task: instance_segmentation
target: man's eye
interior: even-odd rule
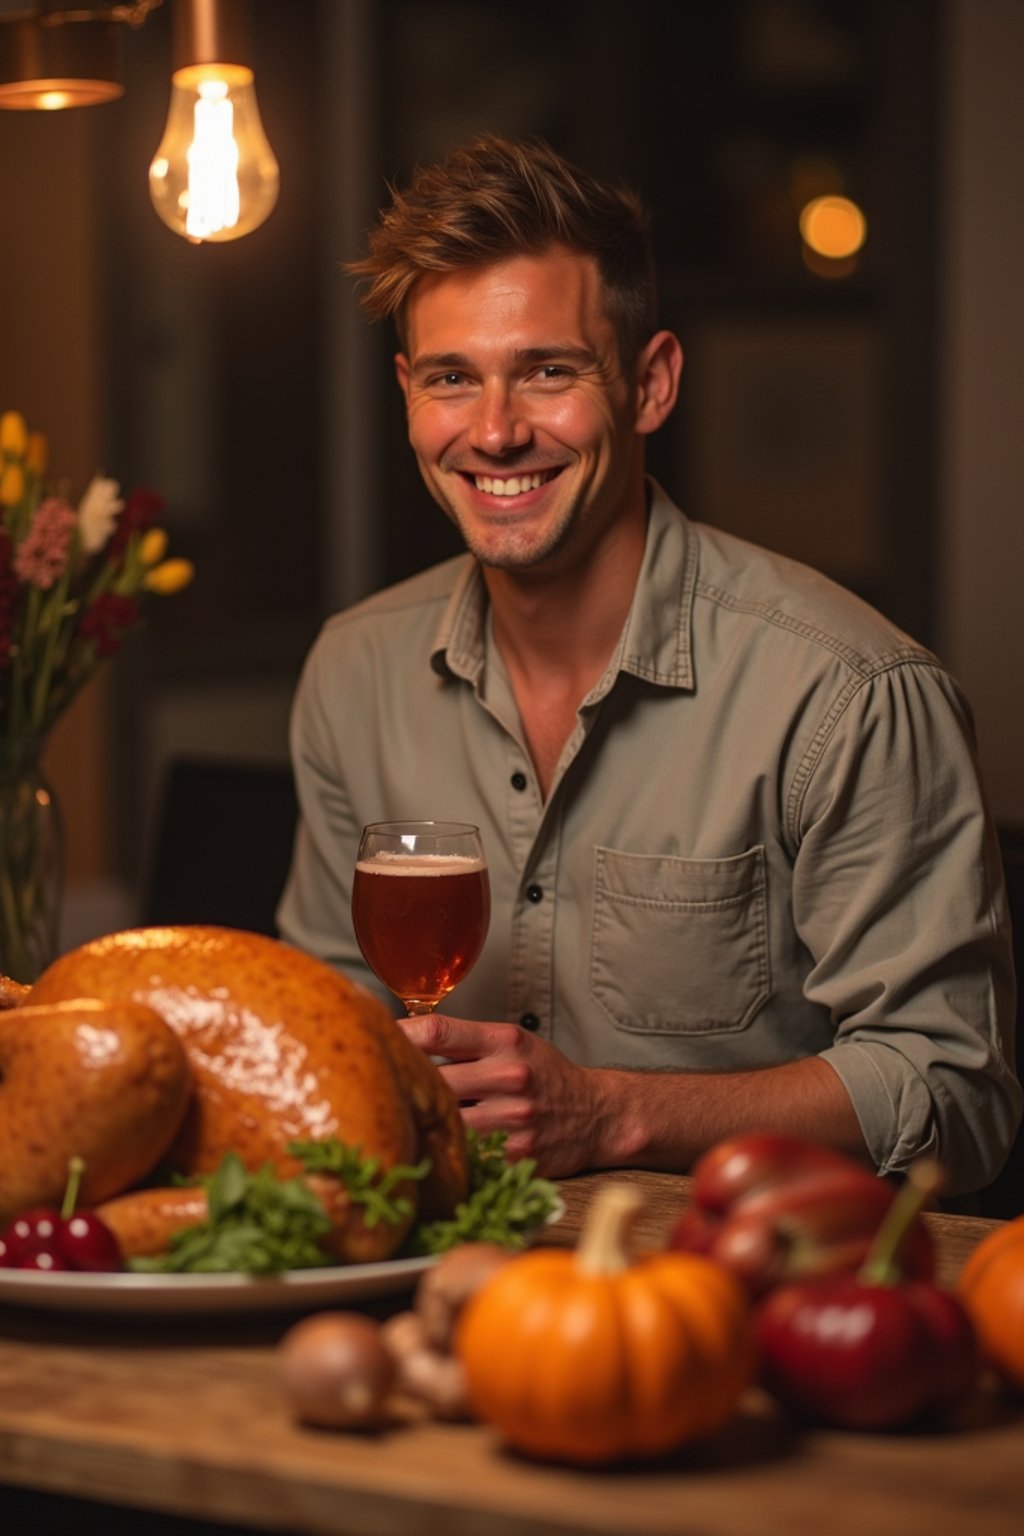
[[[537,370],[536,377],[542,382],[550,382],[557,383],[569,381],[573,376],[572,370],[564,365],[554,364],[547,364],[542,366]]]
[[[465,375],[456,371],[449,371],[436,377],[430,381],[433,387],[448,388],[457,388],[463,385],[466,381]]]

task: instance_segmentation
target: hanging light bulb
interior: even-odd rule
[[[276,204],[279,183],[278,166],[261,124],[245,36],[246,0],[174,0],[175,66],[167,126],[149,171],[151,199],[158,214],[173,231],[194,242],[220,242],[239,238],[262,224]]]

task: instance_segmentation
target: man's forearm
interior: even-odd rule
[[[727,1136],[756,1131],[784,1132],[818,1140],[866,1162],[871,1162],[851,1100],[843,1084],[826,1061],[813,1057],[775,1067],[741,1073],[643,1073],[593,1068],[596,1077],[598,1155],[594,1165],[684,1169],[709,1148]]]

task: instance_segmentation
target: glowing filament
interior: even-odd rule
[[[228,96],[228,85],[222,81],[207,81],[200,84],[194,108],[194,135],[186,154],[188,166],[188,202],[186,218],[186,234],[199,241],[238,223],[240,204],[238,175],[239,151],[234,136],[234,108]]]

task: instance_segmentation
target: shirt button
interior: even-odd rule
[[[516,771],[511,776],[511,784],[514,789],[521,792],[526,789],[528,781],[526,775],[520,771]]]
[[[540,1026],[540,1021],[537,1015],[531,1012],[524,1012],[519,1019],[520,1026],[525,1029],[532,1032],[538,1030]]]
[[[534,904],[539,903],[543,898],[543,890],[538,884],[531,884],[526,890],[527,899]]]

